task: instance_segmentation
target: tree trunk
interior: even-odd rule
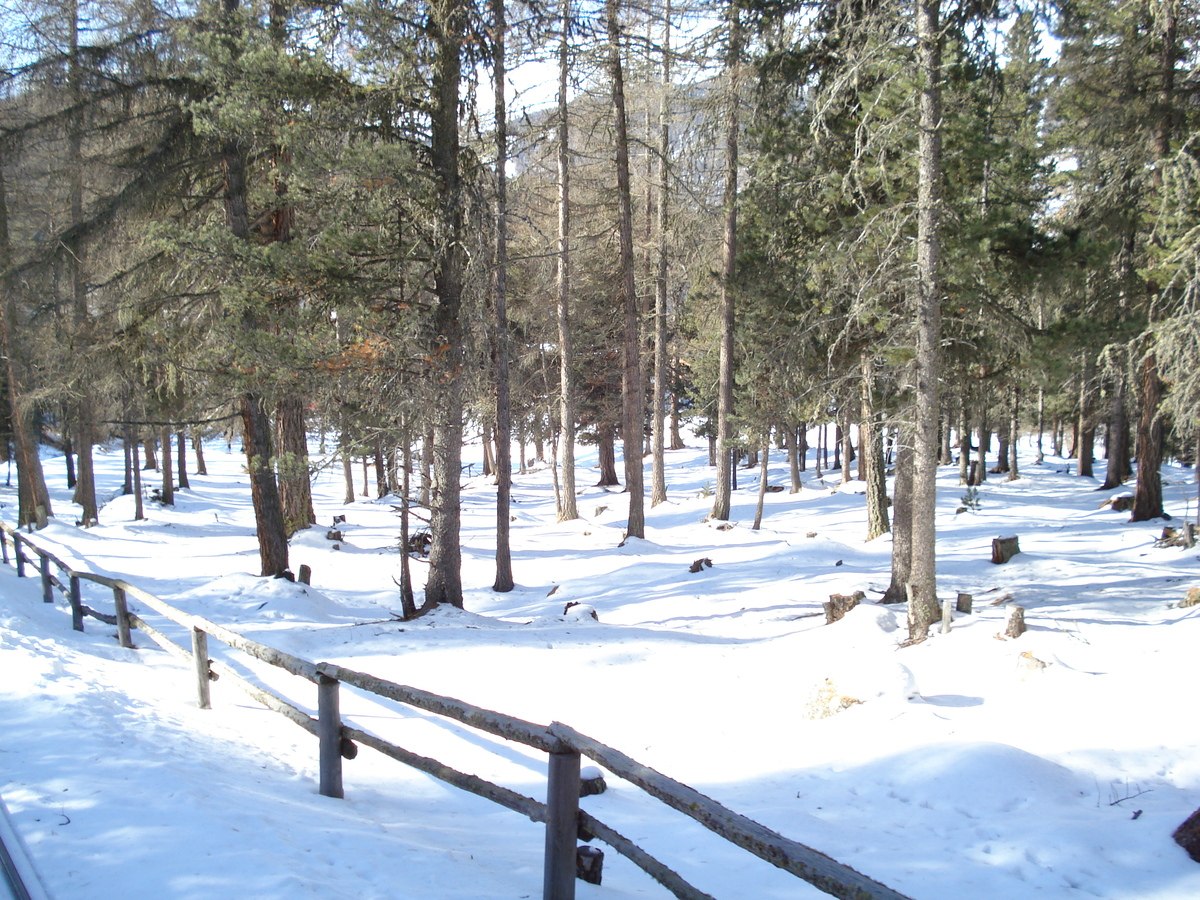
[[[316,522],[312,499],[308,450],[308,439],[304,413],[304,403],[298,394],[288,393],[279,399],[276,410],[276,421],[278,486],[285,530],[288,537]]]
[[[464,215],[460,167],[459,107],[461,84],[461,51],[467,28],[464,0],[434,0],[429,17],[435,40],[432,64],[433,98],[430,154],[438,191],[440,240],[435,251],[434,295],[437,300],[432,332],[440,337],[446,349],[435,349],[433,373],[439,396],[434,406],[433,487],[429,530],[432,538],[423,609],[443,604],[463,607],[460,534],[461,456],[463,440],[465,337],[461,320],[461,304],[465,264],[463,243]]]
[[[1008,445],[1009,451],[1008,467],[1009,471],[1008,482],[1019,478],[1018,448],[1020,421],[1020,389],[1015,383],[1011,388],[1011,410]]]
[[[959,485],[971,485],[971,440],[970,411],[967,393],[964,391],[960,404],[959,447]]]
[[[798,459],[799,471],[803,473],[807,468],[807,456],[809,448],[807,436],[808,428],[808,421],[802,421],[796,430],[797,455]]]
[[[622,382],[622,422],[623,457],[629,505],[626,535],[643,539],[645,534],[643,468],[643,399],[641,371],[640,311],[635,283],[631,186],[629,166],[629,150],[622,56],[622,43],[619,20],[619,0],[605,0],[616,141],[616,174],[619,215],[618,229],[621,282],[621,301],[624,311]]]
[[[1111,388],[1112,396],[1108,427],[1108,439],[1105,450],[1107,464],[1106,477],[1101,489],[1114,489],[1121,486],[1131,474],[1131,466],[1129,449],[1130,439],[1129,433],[1130,427],[1126,401],[1127,386],[1123,351],[1118,350],[1114,354],[1115,373]]]
[[[1143,359],[1139,383],[1139,403],[1140,413],[1137,431],[1137,480],[1131,517],[1131,522],[1146,521],[1164,516],[1162,488],[1160,472],[1163,458],[1164,425],[1159,410],[1164,391],[1164,386],[1159,376],[1156,356],[1152,351]]]
[[[912,466],[913,457],[910,439],[911,425],[904,425],[897,443],[894,490],[894,500],[892,508],[892,530],[891,581],[881,601],[885,603],[898,603],[907,601],[907,585],[911,578],[912,508],[911,504]]]
[[[916,344],[915,424],[911,520],[912,548],[908,619],[910,641],[924,639],[930,625],[941,617],[936,594],[936,534],[935,529],[939,407],[938,388],[941,281],[941,187],[942,183],[941,102],[941,47],[940,3],[936,0],[919,0],[916,10],[921,85],[918,151]]]
[[[854,457],[850,424],[850,409],[848,404],[844,404],[839,413],[842,421],[839,427],[842,458],[842,471],[841,480],[843,484],[847,483],[852,480],[851,465]]]
[[[122,495],[129,495],[133,493],[133,454],[131,444],[131,440],[128,433],[128,425],[123,430],[122,435],[122,439],[124,462],[124,478],[122,486]]]
[[[68,11],[70,32],[69,42],[68,81],[72,110],[68,117],[68,164],[70,184],[70,212],[72,224],[78,225],[83,222],[84,171],[82,145],[84,127],[83,114],[84,104],[79,39],[79,3],[73,0]],[[81,522],[86,528],[98,524],[98,508],[94,470],[93,447],[95,441],[94,406],[91,381],[86,376],[77,386],[80,395],[75,407],[75,441],[78,458],[78,475],[73,499],[82,509]],[[88,254],[86,244],[81,240],[72,244],[68,255],[75,326],[83,340],[87,340],[90,316],[88,308],[85,265]]]
[[[987,402],[983,401],[981,405],[979,428],[979,442],[977,450],[977,455],[970,484],[977,487],[987,481],[987,455],[991,441],[991,432],[988,419]]]
[[[131,452],[133,483],[133,492],[135,499],[134,521],[140,521],[145,519],[143,495],[142,496],[141,469],[138,457],[138,449],[139,443],[134,432],[133,426],[126,424],[125,429],[126,434],[125,438]]]
[[[401,466],[401,565],[400,594],[402,617],[406,620],[414,618],[417,614],[412,583],[409,549],[409,530],[410,514],[409,510],[412,457],[411,435],[406,421],[402,418],[401,435],[403,456]]]
[[[668,163],[670,151],[670,131],[669,118],[671,1],[666,0],[662,49],[662,81],[659,102],[659,180],[657,190],[655,301],[654,317],[655,327],[654,340],[652,424],[653,451],[651,505],[656,506],[666,501],[665,456],[667,406],[674,396],[668,389],[667,343],[668,339],[667,317],[668,285],[667,231],[669,222],[669,207],[670,169]]]
[[[196,457],[196,475],[205,476],[208,474],[203,449],[203,436],[199,430],[196,430],[193,435],[193,446]]]
[[[511,410],[509,364],[510,346],[507,313],[507,162],[508,146],[505,84],[507,74],[505,57],[507,32],[505,0],[492,0],[494,23],[493,46],[494,58],[493,75],[495,87],[496,193],[495,234],[495,260],[493,292],[496,333],[497,384],[496,389],[496,478],[497,490],[495,575],[493,591],[510,592],[514,586],[510,544],[511,488]]]
[[[768,462],[770,450],[769,432],[762,436],[761,448],[760,482],[758,492],[755,517],[752,530],[760,530],[761,526],[768,483]]]
[[[172,453],[172,432],[169,424],[160,427],[160,445],[162,449],[161,482],[161,501],[164,506],[174,506],[174,479]]]
[[[1041,465],[1044,460],[1044,451],[1043,444],[1045,424],[1045,392],[1043,388],[1038,388],[1036,433],[1037,431],[1036,456],[1035,461],[1037,465]]]
[[[599,480],[596,486],[615,486],[620,484],[616,469],[615,456],[615,429],[612,424],[606,423],[597,426]]]
[[[269,418],[262,408],[261,398],[251,393],[242,396],[240,411],[243,428],[243,438],[255,517],[260,558],[260,574],[265,577],[278,577],[288,569],[288,553],[287,534],[273,468]]]
[[[185,429],[181,427],[176,434],[177,456],[177,482],[180,489],[190,488],[190,484],[187,471],[187,442],[185,433]]]
[[[352,449],[347,431],[343,428],[340,435],[339,444],[339,454],[341,458],[344,481],[344,495],[343,504],[349,505],[355,502],[354,476],[353,470]]]
[[[725,67],[728,84],[725,119],[724,193],[723,198],[724,221],[720,294],[720,338],[717,425],[717,482],[711,519],[728,520],[730,513],[732,486],[732,418],[734,413],[735,323],[736,319],[735,300],[732,283],[736,264],[737,195],[738,189],[738,104],[741,45],[741,24],[737,5],[731,2],[726,5],[729,32]]]
[[[145,458],[145,463],[142,467],[144,471],[159,471],[159,464],[157,456],[157,440],[151,435],[143,438],[143,447]]]
[[[869,354],[863,353],[860,358],[860,423],[859,428],[860,478],[866,483],[867,529],[867,541],[873,540],[890,530],[881,428],[874,401],[874,363]]]
[[[556,284],[557,293],[556,312],[559,342],[560,422],[559,451],[561,462],[558,521],[567,521],[578,518],[575,475],[575,437],[576,429],[575,394],[571,371],[573,359],[573,339],[570,314],[571,266],[570,225],[570,161],[568,87],[569,60],[568,28],[571,21],[570,0],[561,0],[561,32],[558,61],[558,138],[557,142],[558,188],[558,236]]]
[[[1094,477],[1094,447],[1096,430],[1094,405],[1094,385],[1096,374],[1095,357],[1087,352],[1080,378],[1077,425],[1079,440],[1077,448],[1078,472],[1079,477]]]
[[[798,446],[798,427],[786,425],[783,428],[790,480],[790,493],[800,492],[803,487],[801,475]]]

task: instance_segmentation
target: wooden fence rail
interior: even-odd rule
[[[27,550],[37,557],[44,602],[53,602],[56,589],[70,602],[73,629],[82,631],[85,615],[117,627],[120,646],[133,649],[132,630],[139,630],[157,645],[195,667],[198,706],[211,708],[210,682],[221,677],[318,738],[320,794],[343,798],[342,760],[355,758],[360,744],[439,779],[546,825],[542,900],[573,900],[579,851],[577,841],[599,839],[634,863],[681,900],[715,900],[626,838],[578,807],[581,791],[580,764],[583,755],[709,829],[713,833],[842,900],[905,900],[909,898],[816,851],[730,810],[710,798],[559,722],[544,726],[326,662],[314,663],[254,641],[209,620],[187,613],[124,580],[75,569],[7,523],[0,521],[0,557],[9,564],[9,540],[18,576],[26,576]],[[547,802],[542,802],[412,752],[342,721],[339,690],[342,685],[456,721],[473,729],[547,753]],[[316,717],[247,679],[227,665],[208,657],[209,638],[315,684],[317,689]],[[190,649],[182,646],[127,608],[130,596],[190,632]],[[81,580],[101,585],[112,590],[114,615],[95,610],[82,602]]]

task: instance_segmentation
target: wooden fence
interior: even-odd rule
[[[546,825],[543,900],[574,900],[577,867],[578,841],[600,840],[629,859],[681,900],[715,900],[626,838],[579,808],[582,755],[734,844],[842,900],[909,900],[903,895],[820,853],[730,810],[710,798],[559,722],[544,726],[326,662],[313,663],[252,640],[211,621],[184,612],[124,580],[76,570],[8,524],[0,521],[0,550],[5,564],[14,563],[19,577],[35,564],[41,577],[43,601],[53,603],[57,588],[70,604],[73,628],[82,632],[86,616],[117,627],[120,646],[133,649],[131,630],[136,628],[167,651],[194,666],[198,706],[211,708],[210,682],[223,677],[264,706],[287,717],[318,739],[319,791],[324,796],[343,798],[342,762],[355,757],[360,744]],[[412,752],[342,721],[338,696],[343,685],[454,720],[488,734],[547,753],[547,798],[545,803]],[[318,714],[316,718],[208,656],[208,638],[316,684]],[[180,646],[128,608],[130,597],[191,632],[190,649]],[[114,614],[100,612],[82,602],[81,583],[84,579],[112,590]]]

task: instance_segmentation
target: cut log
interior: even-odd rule
[[[704,568],[711,568],[713,564],[709,558],[701,558],[694,561],[689,568],[689,572],[694,574],[703,571]]]
[[[827,624],[831,624],[844,617],[847,612],[859,604],[865,597],[865,593],[861,591],[856,591],[851,595],[831,594],[829,600],[823,604]]]
[[[602,871],[604,854],[600,848],[585,845],[576,848],[576,876],[580,880],[590,884],[600,885],[602,881]]]
[[[1017,535],[994,538],[992,545],[992,562],[995,564],[1002,564],[1007,562],[1015,555],[1020,552]]]
[[[972,613],[973,596],[968,593],[959,592],[957,595],[956,608],[957,612],[968,615]]]
[[[592,766],[588,766],[581,769],[580,778],[580,797],[584,797],[602,794],[606,791],[607,786],[601,770]]]
[[[1200,808],[1189,816],[1175,831],[1172,836],[1176,843],[1180,845],[1194,861],[1200,862]]]
[[[1008,608],[1008,614],[1004,635],[1011,639],[1015,639],[1019,637],[1026,631],[1026,627],[1024,619],[1024,607],[1013,605]]]

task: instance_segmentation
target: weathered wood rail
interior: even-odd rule
[[[579,808],[581,756],[588,758],[735,845],[842,900],[910,900],[906,896],[809,847],[785,837],[702,794],[559,722],[544,726],[326,662],[313,663],[255,641],[208,620],[179,610],[149,592],[121,579],[75,569],[7,523],[0,521],[0,554],[23,578],[35,555],[45,602],[54,602],[54,590],[61,592],[70,605],[73,629],[83,632],[85,616],[117,627],[120,646],[135,649],[131,633],[137,629],[162,648],[194,667],[198,706],[211,708],[210,681],[224,678],[264,706],[286,717],[318,738],[319,792],[324,796],[344,797],[342,760],[355,758],[359,744],[546,825],[543,900],[574,899],[578,841],[600,840],[630,860],[681,900],[715,900],[625,837]],[[451,719],[476,730],[547,753],[547,799],[544,803],[408,750],[343,721],[340,711],[341,685]],[[249,680],[227,665],[208,657],[208,638],[317,685],[317,717]],[[191,632],[190,648],[183,647],[128,608],[129,597]],[[93,609],[82,601],[81,580],[111,589],[114,614]]]

